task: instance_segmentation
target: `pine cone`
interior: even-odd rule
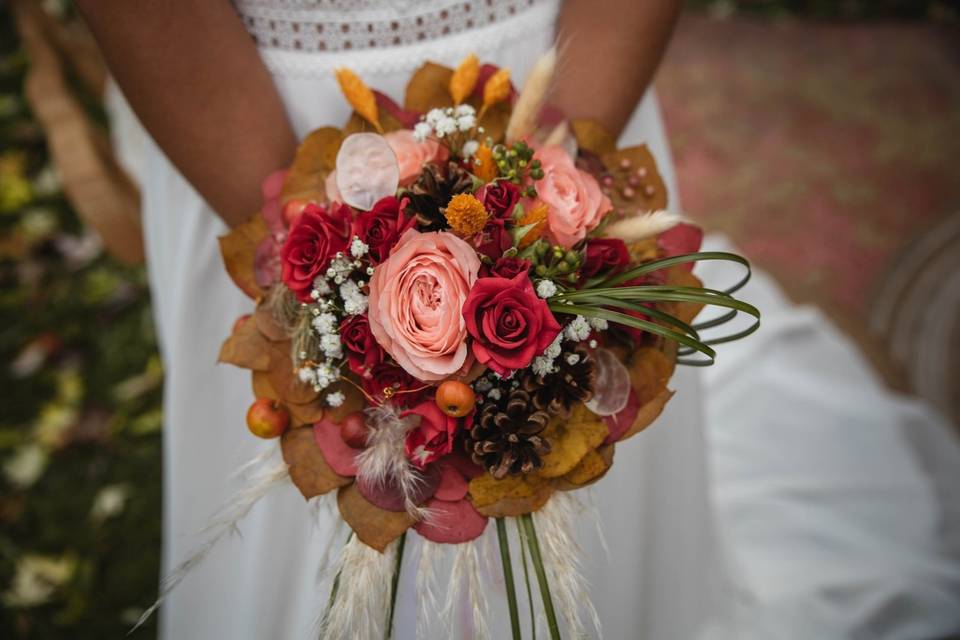
[[[420,231],[434,231],[443,230],[449,227],[443,211],[453,196],[470,190],[473,185],[470,175],[455,163],[449,162],[445,168],[432,164],[425,165],[419,178],[404,195],[410,198],[405,214],[415,216]]]
[[[466,443],[467,451],[475,462],[488,470],[495,478],[500,479],[509,474],[529,473],[543,467],[542,456],[550,451],[550,444],[541,434],[546,426],[549,417],[546,412],[532,409],[529,394],[521,389],[514,389],[508,392],[504,391],[500,400],[488,400],[482,404]]]
[[[586,402],[592,398],[594,390],[596,372],[594,359],[586,349],[578,346],[572,351],[565,351],[555,360],[553,373],[541,376],[528,371],[520,381],[521,388],[528,392],[534,409],[546,412],[550,415],[568,414],[576,402]]]

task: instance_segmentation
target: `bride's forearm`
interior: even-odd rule
[[[228,0],[78,0],[77,4],[99,44],[108,65],[137,115],[164,152],[219,215],[230,225],[239,224],[260,206],[260,182],[273,170],[290,163],[296,142],[280,99],[252,41]]]
[[[612,132],[619,134],[654,76],[668,42],[681,6],[678,0],[564,0],[557,26],[562,52],[561,65],[551,102],[570,118],[592,118],[598,120]]]

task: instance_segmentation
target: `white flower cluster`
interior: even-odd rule
[[[572,322],[564,329],[564,335],[567,340],[574,342],[581,342],[587,339],[591,332],[591,327],[587,319],[582,316],[576,316]]]
[[[300,368],[297,372],[299,378],[302,383],[311,385],[314,390],[318,392],[328,387],[339,379],[340,373],[340,369],[328,363],[324,362],[314,366],[305,366]]]
[[[356,315],[364,313],[368,307],[368,298],[360,289],[360,285],[356,282],[352,280],[348,280],[341,285],[339,290],[343,303],[344,312],[349,315]]]
[[[535,357],[531,364],[531,367],[534,373],[540,376],[544,376],[552,373],[555,369],[554,361],[561,355],[561,342],[564,336],[563,331],[556,336],[552,343],[547,347],[542,355]]]
[[[570,342],[579,343],[588,339],[593,329],[602,330],[607,328],[607,321],[600,319],[587,320],[584,316],[576,316],[563,330],[546,349],[543,354],[534,358],[531,364],[531,368],[535,374],[542,376],[552,373],[556,370],[555,361],[562,354],[561,342],[565,340]],[[567,353],[566,358],[567,364],[574,365],[579,361],[579,355],[572,353]],[[589,344],[590,348],[596,348],[597,344],[595,340],[591,340]],[[538,295],[540,293],[538,284]]]
[[[539,297],[545,299],[549,298],[557,294],[558,288],[553,281],[544,279],[539,282],[536,287],[536,292]]]
[[[449,136],[458,132],[467,132],[473,130],[477,125],[476,110],[471,106],[464,103],[455,107],[449,107],[444,109],[434,108],[427,113],[425,119],[415,125],[413,132],[414,139],[420,142],[424,142],[432,133],[439,139]]]

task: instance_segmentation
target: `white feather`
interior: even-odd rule
[[[531,134],[536,130],[537,118],[551,84],[557,61],[557,51],[555,45],[541,56],[534,65],[517,100],[506,129],[506,140],[508,144]]]
[[[339,587],[334,601],[321,625],[321,638],[331,640],[384,637],[389,611],[392,577],[395,567],[398,541],[392,541],[383,554],[360,541],[356,536],[352,536],[344,546],[334,566],[335,572],[340,574]]]
[[[682,215],[670,211],[660,210],[637,215],[619,220],[605,227],[603,236],[622,239],[627,244],[659,235],[685,220]]]

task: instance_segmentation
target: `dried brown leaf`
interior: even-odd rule
[[[703,284],[701,280],[694,275],[681,264],[668,270],[667,284],[674,286],[678,286],[698,288],[702,288]],[[696,303],[673,303],[666,311],[678,319],[688,324],[690,324],[700,312],[704,305]]]
[[[319,202],[325,199],[324,179],[336,167],[336,157],[344,136],[340,130],[333,127],[324,127],[313,131],[300,144],[283,186],[282,197],[285,202],[294,199]]]
[[[312,428],[294,428],[287,431],[281,439],[281,448],[284,460],[288,465],[291,480],[306,500],[352,483],[352,479],[338,475],[329,467],[315,441]]]
[[[340,489],[337,499],[339,510],[343,518],[362,542],[382,553],[388,544],[396,539],[415,523],[415,519],[404,511],[395,512],[382,509],[367,501],[360,493],[355,484],[351,484]]]
[[[424,113],[433,108],[444,108],[452,105],[453,101],[448,90],[451,78],[454,72],[450,68],[431,62],[427,62],[415,71],[407,85],[404,100],[404,109]]]
[[[260,304],[254,313],[252,318],[261,334],[266,338],[272,342],[287,340],[289,337],[284,329],[276,320],[268,306],[264,304]]]
[[[674,393],[668,389],[663,389],[659,394],[641,406],[632,426],[622,436],[621,441],[631,437],[644,429],[654,422]]]
[[[269,356],[270,360],[268,374],[270,383],[282,402],[289,404],[307,404],[313,402],[319,395],[313,388],[301,381],[293,368],[293,364],[290,355],[290,341],[269,342]]]
[[[255,255],[261,242],[268,234],[268,228],[262,217],[258,212],[245,222],[234,228],[228,233],[218,239],[221,253],[226,270],[236,285],[251,298],[256,299],[260,298],[265,294],[257,282],[254,270]]]
[[[602,154],[602,161],[614,179],[614,183],[609,194],[615,208],[629,214],[666,209],[668,202],[666,186],[657,168],[656,161],[646,145],[639,145]],[[627,182],[632,175],[640,179],[640,185],[634,188]],[[628,185],[633,193],[629,198],[624,195],[625,189]],[[650,193],[646,193],[649,187]]]
[[[240,325],[224,342],[217,361],[256,371],[267,371],[270,366],[270,343],[260,332],[255,323],[248,320]]]

